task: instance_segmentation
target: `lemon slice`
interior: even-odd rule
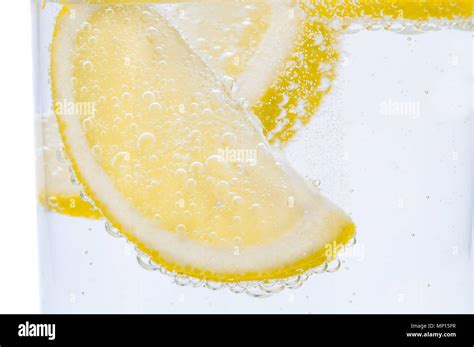
[[[38,117],[35,121],[36,135],[37,142],[36,151],[38,200],[41,205],[51,211],[70,216],[97,219],[101,217],[100,213],[87,202],[80,198],[80,192],[79,188],[72,185],[69,169],[69,164],[65,161],[61,161],[58,157],[58,151],[62,148],[62,144],[55,116],[53,114]]]
[[[425,21],[431,19],[446,19],[450,20],[463,19],[467,19],[473,17],[473,4],[472,0],[430,0],[426,1],[410,0],[365,0],[351,1],[329,0],[299,0],[303,6],[311,9],[317,17],[322,18],[334,19],[339,17],[346,20],[363,18],[374,19],[393,19],[391,20],[403,19],[419,21]]]
[[[294,0],[230,0],[226,1],[204,0],[199,2],[169,5],[162,13],[180,33],[184,39],[215,71],[217,75],[235,80],[234,96],[245,100],[263,123],[265,133],[270,142],[285,143],[292,138],[300,128],[309,122],[325,96],[330,90],[339,56],[337,49],[338,32],[321,22],[315,21],[311,12],[303,12]]]
[[[202,279],[231,282],[247,280],[265,280],[293,276],[327,261],[333,253],[330,245],[347,243],[354,236],[354,225],[346,214],[323,197],[272,152],[255,117],[244,110],[224,92],[218,80],[201,59],[191,51],[175,30],[156,12],[144,6],[116,6],[105,7],[83,6],[65,6],[57,19],[52,46],[51,76],[54,100],[66,100],[70,102],[95,102],[95,116],[58,114],[61,135],[74,170],[85,191],[111,223],[156,262],[171,271]]]

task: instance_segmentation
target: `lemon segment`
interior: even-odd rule
[[[100,213],[87,202],[80,198],[80,192],[79,188],[72,185],[71,180],[68,163],[59,160],[57,156],[58,151],[62,147],[62,143],[56,121],[55,114],[39,116],[35,121],[36,135],[37,142],[36,151],[38,202],[42,206],[50,211],[70,216],[97,219],[101,217]]]
[[[345,244],[354,236],[354,225],[349,217],[317,192],[271,151],[255,116],[246,112],[225,93],[217,78],[202,60],[190,50],[177,31],[158,13],[144,6],[117,6],[108,7],[84,6],[65,6],[57,19],[52,46],[51,76],[54,100],[66,100],[70,102],[95,102],[95,116],[57,114],[63,141],[74,170],[85,191],[110,222],[156,262],[171,271],[207,280],[230,282],[290,277],[330,260],[328,249],[334,243]]]
[[[234,79],[235,83],[234,97],[245,100],[263,124],[265,134],[270,142],[285,144],[313,117],[323,98],[330,90],[339,56],[337,49],[337,31],[320,22],[314,20],[311,13],[304,13],[294,0],[243,0],[217,1],[209,0],[195,3],[175,4],[162,13],[178,30],[184,39],[215,71],[218,76]]]
[[[286,143],[294,137],[298,131],[307,124],[314,117],[324,98],[330,91],[336,75],[336,69],[340,55],[338,51],[338,31],[318,21],[309,20],[304,22],[299,35],[292,48],[292,53],[280,69],[272,83],[261,95],[259,100],[253,105],[252,110],[261,120],[264,125],[267,138],[272,142]]]

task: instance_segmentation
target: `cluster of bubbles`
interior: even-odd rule
[[[266,298],[279,293],[286,289],[296,289],[301,287],[312,275],[337,272],[342,266],[342,260],[338,258],[324,263],[301,274],[288,278],[263,281],[244,281],[232,283],[230,282],[217,282],[199,279],[189,276],[170,271],[156,263],[145,253],[135,247],[137,255],[137,262],[142,268],[148,271],[157,271],[164,275],[171,277],[174,283],[179,286],[185,287],[206,288],[215,291],[227,289],[233,293],[238,294],[246,294],[252,297],[259,298]],[[122,239],[123,235],[108,222],[105,223],[106,230],[111,236]],[[344,247],[350,247],[356,243],[355,237]]]
[[[365,19],[352,20],[349,24],[341,24],[336,22],[332,25],[338,26],[338,24],[345,34],[353,34],[365,31],[388,31],[408,35],[451,29],[457,30],[470,31],[474,30],[474,22],[466,19],[455,20],[441,19],[434,19],[418,21],[403,19]]]

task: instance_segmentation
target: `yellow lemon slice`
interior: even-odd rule
[[[57,19],[52,46],[51,76],[54,99],[77,103],[94,102],[95,116],[57,114],[63,141],[74,170],[85,191],[109,221],[157,263],[171,271],[206,280],[233,282],[247,280],[266,280],[293,276],[328,261],[332,252],[328,247],[347,243],[354,236],[354,225],[349,217],[317,192],[272,151],[255,116],[246,112],[224,92],[218,80],[203,61],[194,53],[162,16],[145,6],[65,6]]]
[[[36,135],[37,143],[36,150],[38,199],[40,204],[51,211],[70,216],[97,219],[101,217],[100,213],[87,202],[80,198],[80,189],[72,184],[69,169],[69,164],[57,157],[58,151],[62,148],[62,144],[55,116],[56,115],[52,114],[38,117],[35,121]]]
[[[313,19],[311,12],[303,12],[294,0],[230,0],[226,1],[204,0],[199,2],[169,5],[167,10],[161,12],[178,30],[186,42],[215,70],[217,75],[232,78],[235,82],[234,97],[241,98],[249,103],[252,110],[262,121],[265,133],[270,142],[285,143],[293,137],[297,131],[313,117],[323,98],[330,90],[339,56],[337,49],[337,31],[324,24]]]
[[[317,17],[332,19],[339,17],[347,20],[363,18],[374,19],[393,19],[391,20],[403,19],[419,21],[425,21],[431,19],[446,19],[450,20],[461,19],[467,19],[473,16],[473,4],[472,0],[387,0],[365,0],[351,1],[329,0],[299,0],[303,6],[312,10]]]

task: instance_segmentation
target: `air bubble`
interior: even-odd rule
[[[161,46],[157,46],[156,48],[155,46],[155,51],[158,56],[161,56],[163,53],[163,48]]]
[[[91,127],[93,123],[91,118],[89,117],[85,119],[82,122],[82,126],[85,131],[87,131]]]
[[[138,139],[136,145],[139,150],[143,150],[147,149],[156,142],[156,138],[155,137],[152,133],[148,132],[144,132],[146,133],[141,134]]]
[[[135,133],[136,132],[138,132],[138,124],[136,123],[131,123],[129,126],[130,130]]]
[[[242,197],[238,196],[234,196],[232,200],[233,205],[239,207],[241,207],[244,203],[244,199]]]
[[[253,204],[252,204],[250,208],[251,211],[255,213],[258,213],[261,209],[261,205],[257,203]]]
[[[317,178],[313,179],[312,178],[311,182],[314,187],[319,188],[321,185],[321,180]]]
[[[130,159],[130,154],[127,152],[119,152],[112,158],[111,162],[111,166],[114,167],[117,165],[119,165],[124,161],[129,161]]]
[[[68,162],[66,156],[65,150],[63,146],[62,146],[58,148],[56,152],[56,159],[61,163],[66,163]]]
[[[176,233],[181,234],[185,234],[187,233],[187,229],[185,225],[184,224],[181,224],[177,225],[175,229]]]
[[[57,207],[59,206],[58,199],[57,200],[56,196],[50,196],[48,200],[48,205],[52,207]]]
[[[208,168],[212,170],[217,170],[221,168],[222,167],[223,157],[218,155],[211,155],[206,159],[206,163],[205,163]]]
[[[329,263],[328,264],[328,268],[327,266],[326,272],[332,273],[336,272],[340,269],[342,265],[342,261],[339,259],[337,258],[335,259]]]
[[[187,286],[191,283],[189,277],[182,275],[176,275],[174,279],[174,283],[178,285],[179,286]]]
[[[131,101],[132,97],[132,96],[129,92],[126,92],[122,93],[121,97],[121,101],[123,102],[127,102]]]
[[[195,179],[191,178],[189,178],[186,182],[186,188],[191,191],[195,191],[197,187],[197,181]]]
[[[160,181],[157,179],[153,179],[155,180],[151,180],[150,185],[151,187],[155,187],[160,185]]]
[[[149,256],[140,251],[141,250],[136,249],[137,251],[137,256],[136,258],[139,265],[144,269],[148,271],[155,271],[163,269],[157,265],[151,260]]]
[[[155,97],[154,93],[151,91],[146,91],[142,94],[142,98],[147,101],[151,102],[154,101]]]
[[[237,143],[237,139],[234,133],[230,132],[228,132],[223,135],[224,144],[228,146],[236,145]]]
[[[149,109],[149,111],[154,113],[157,112],[161,112],[163,108],[162,109],[162,105],[158,102],[155,102],[151,103],[148,109]]]
[[[107,221],[105,224],[105,229],[109,235],[110,235],[115,238],[122,238],[123,236],[117,229],[113,227],[111,223]]]
[[[216,282],[206,282],[205,286],[209,289],[215,291],[222,290],[225,286],[225,284],[224,283]]]
[[[176,170],[174,173],[177,179],[183,180],[187,178],[187,172],[186,170],[181,168],[181,169]]]
[[[83,63],[82,61],[82,70],[85,72],[92,72],[94,67],[92,63],[93,62],[88,61],[84,61]]]
[[[204,171],[204,166],[201,162],[197,161],[194,161],[190,166],[190,170],[193,174],[198,175],[203,173]]]
[[[105,13],[109,16],[113,16],[115,13],[114,9],[112,7],[108,7],[107,9],[106,7]]]
[[[234,216],[232,220],[232,222],[234,225],[238,225],[242,223],[242,218],[239,216]]]
[[[245,292],[246,288],[244,285],[241,285],[237,283],[233,283],[229,285],[229,290],[234,293],[239,294]]]
[[[92,155],[96,158],[100,157],[101,153],[102,155],[102,150],[99,145],[95,145],[93,146],[92,147]]]

